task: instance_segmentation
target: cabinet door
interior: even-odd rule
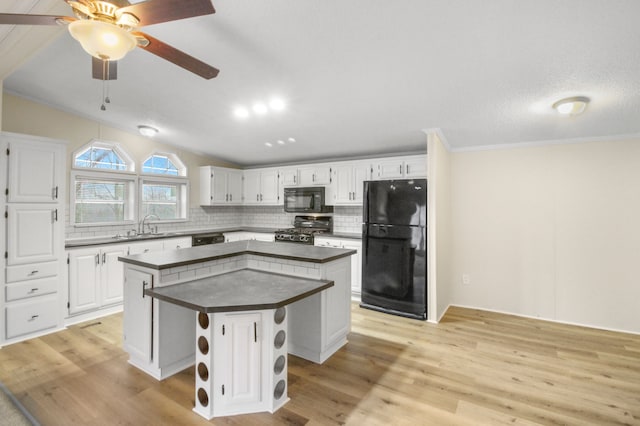
[[[404,164],[405,166],[405,177],[410,178],[427,178],[427,159],[425,155],[420,156],[414,156],[405,158]]]
[[[300,186],[323,185],[329,185],[331,182],[331,167],[327,166],[313,166],[309,167],[299,168],[300,176]]]
[[[334,175],[335,183],[334,200],[336,204],[352,204],[353,195],[352,174],[353,169],[352,165],[348,164],[346,165],[334,166]]]
[[[199,168],[199,181],[200,187],[199,191],[200,205],[205,206],[211,205],[213,201],[213,184],[212,167],[208,166],[203,166]]]
[[[345,240],[343,243],[343,248],[348,249],[356,250],[356,254],[351,256],[351,290],[352,294],[361,295],[361,277],[362,273],[361,254],[362,244],[359,242],[353,242]]]
[[[153,287],[153,277],[151,274],[127,268],[124,286],[123,334],[123,347],[131,356],[145,362],[150,362],[152,358],[152,298],[143,294],[144,289]]]
[[[126,256],[126,247],[123,245],[117,247],[107,248],[103,248],[101,252],[101,269],[100,273],[101,301],[101,306],[113,304],[121,303],[123,299],[123,288],[124,274],[123,263],[118,260],[118,256]]]
[[[244,196],[244,204],[260,204],[261,182],[261,172],[253,170],[251,171],[245,171],[244,174],[243,186]]]
[[[371,165],[368,163],[363,163],[359,164],[356,164],[353,169],[353,200],[355,204],[360,205],[363,203],[364,185],[364,181],[371,179]]]
[[[298,175],[298,168],[292,168],[290,169],[280,169],[281,182],[284,188],[285,187],[297,186],[299,182]]]
[[[276,205],[280,202],[278,179],[279,181],[278,172],[275,168],[271,170],[265,170],[261,172],[261,176],[260,180],[261,186],[261,191],[260,200],[262,204]]]
[[[60,228],[56,222],[65,218],[58,216],[63,213],[58,210],[57,206],[49,204],[8,204],[7,209],[7,264],[10,265],[43,262],[59,259],[61,254],[60,233]]]
[[[75,250],[69,252],[69,314],[74,314],[99,308],[100,304],[99,296],[100,266],[100,251],[92,248]]]
[[[187,248],[192,246],[192,237],[187,237],[183,238],[174,238],[163,241],[163,250],[169,250]]]
[[[229,196],[227,189],[227,185],[228,173],[218,168],[212,168],[212,192],[211,196],[212,204],[223,204],[227,203]]]
[[[244,313],[240,314],[224,314],[225,333],[223,340],[224,350],[229,363],[223,367],[226,374],[225,396],[229,407],[246,403],[259,402],[261,398],[261,346],[262,342],[261,313]]]
[[[57,203],[59,199],[59,193],[62,189],[64,174],[64,147],[56,144],[43,142],[34,142],[26,140],[18,142],[9,142],[10,153],[8,163],[9,174],[8,179],[9,192],[8,197],[8,202]]]
[[[227,191],[229,196],[228,199],[228,203],[235,204],[241,204],[243,200],[243,171],[227,171]]]
[[[377,179],[400,179],[404,177],[404,164],[403,159],[399,158],[397,159],[379,160],[377,163]]]

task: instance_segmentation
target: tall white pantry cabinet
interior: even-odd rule
[[[40,137],[3,132],[0,136],[1,161],[0,186],[4,194],[0,205],[5,219],[0,235],[3,257],[2,292],[0,299],[2,314],[0,318],[0,344],[11,343],[63,327],[64,309],[62,299],[65,268],[64,246],[66,147],[64,142]]]

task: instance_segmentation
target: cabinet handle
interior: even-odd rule
[[[32,315],[30,319],[27,321],[32,321],[38,318],[40,316],[38,315]]]
[[[232,194],[229,194],[229,201],[232,201]]]
[[[410,171],[410,167],[407,163],[406,168],[406,174],[409,175]]]
[[[176,249],[181,249],[181,247],[182,246],[178,245],[177,244]]]
[[[58,209],[54,209],[52,213],[53,215],[53,221],[56,222],[58,221]]]
[[[254,322],[254,342],[257,342],[257,324],[258,323]]]
[[[260,194],[260,201],[263,201],[263,194]]]
[[[99,265],[100,263],[100,255],[98,254],[96,254],[96,265]]]
[[[146,248],[148,249],[144,249],[144,253],[150,252],[148,251],[151,249]]]
[[[40,288],[32,288],[29,292],[30,294],[33,293],[37,292],[39,289]]]
[[[58,186],[55,186],[54,191],[54,199],[58,199]]]
[[[31,276],[36,274],[40,271],[36,270],[31,271],[28,275]]]
[[[297,176],[294,175],[293,182],[294,180],[294,184],[297,184]]]
[[[402,174],[402,165],[400,165],[399,168],[399,173]]]
[[[256,201],[259,201],[259,194],[256,194]]]
[[[142,284],[143,284],[142,287],[142,298],[146,297],[145,296],[144,291],[146,287],[148,284],[148,282],[147,281],[143,281]]]
[[[103,253],[102,256],[102,263],[105,264],[106,262],[106,253]]]
[[[225,201],[229,201],[229,194],[226,194],[225,197]]]

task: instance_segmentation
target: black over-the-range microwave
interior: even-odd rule
[[[294,213],[326,213],[333,212],[333,206],[326,205],[325,194],[325,187],[292,187],[290,188],[284,188],[284,208],[285,212]]]

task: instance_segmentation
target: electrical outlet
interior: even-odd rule
[[[462,284],[465,285],[470,285],[470,275],[466,273],[463,273],[462,276]]]

